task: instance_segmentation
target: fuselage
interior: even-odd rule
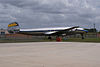
[[[31,29],[20,29],[20,32],[19,33],[27,34],[34,35],[48,35],[54,33],[58,31],[60,31],[71,28],[72,27],[58,27],[54,28],[43,28]],[[82,28],[76,28],[74,29],[71,30],[74,31],[77,29],[78,30],[85,30]]]

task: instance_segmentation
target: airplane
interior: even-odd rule
[[[51,36],[56,36],[60,37],[58,36],[68,35],[77,34],[81,34],[83,40],[84,38],[83,34],[89,32],[83,28],[79,28],[79,26],[67,27],[62,27],[48,28],[44,28],[30,29],[20,29],[19,24],[16,22],[12,22],[14,23],[10,23],[8,26],[8,32],[11,33],[16,33],[29,35],[40,36],[50,36],[47,38],[51,38]]]

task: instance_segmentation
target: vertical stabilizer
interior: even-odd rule
[[[20,31],[20,28],[18,23],[16,22],[12,22],[14,23],[10,23],[8,26],[8,32],[11,33],[16,33]]]

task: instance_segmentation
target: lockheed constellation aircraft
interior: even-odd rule
[[[30,29],[20,29],[19,24],[16,22],[12,22],[14,23],[10,23],[8,26],[8,31],[11,33],[17,33],[30,35],[41,36],[45,35],[46,36],[50,36],[48,37],[53,36],[59,36],[68,35],[77,34],[81,34],[82,38],[83,39],[84,39],[84,35],[83,37],[84,32],[89,32],[83,28],[79,28],[79,26],[69,27],[62,27],[48,28],[44,28]]]

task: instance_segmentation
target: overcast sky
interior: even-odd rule
[[[93,28],[93,24],[95,23],[96,24],[96,28],[99,29],[100,29],[100,0],[0,0],[0,28],[7,28],[7,25],[12,22],[16,22],[15,21],[19,23],[21,28],[33,28],[50,27],[62,27],[73,26],[77,26],[77,25],[84,28]]]

